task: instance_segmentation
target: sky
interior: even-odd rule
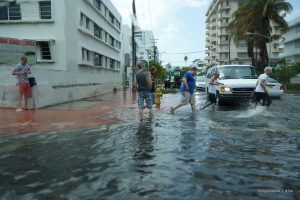
[[[211,1],[212,0],[136,0],[137,23],[143,30],[153,30],[155,39],[157,39],[157,44],[160,54],[163,66],[169,63],[173,66],[181,66],[190,65],[194,59],[205,59],[205,40],[206,24],[205,25],[206,16],[205,15]],[[122,16],[122,23],[130,25],[132,17],[132,0],[111,0]],[[300,15],[300,0],[286,0],[293,6],[293,10],[291,14],[287,15],[286,20],[288,21],[295,18]],[[187,65],[184,60],[184,56],[188,57]]]

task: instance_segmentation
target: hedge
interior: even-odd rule
[[[286,86],[287,89],[290,90],[300,90],[300,83],[288,83]]]

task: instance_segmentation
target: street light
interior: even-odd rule
[[[267,36],[262,34],[249,32],[246,32],[245,35],[247,36],[252,35],[256,35],[264,37],[268,39],[269,39],[270,45],[269,46],[269,50],[270,56],[268,65],[270,66],[271,56],[272,56],[271,47],[271,42],[272,36]]]

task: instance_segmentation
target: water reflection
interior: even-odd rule
[[[157,113],[152,121],[138,122],[135,118],[136,112],[131,109],[123,109],[117,116],[123,119],[123,123],[83,130],[83,129],[66,132],[21,135],[0,137],[0,199],[123,199],[172,199],[176,200],[187,199],[191,200],[206,199],[299,199],[300,183],[299,175],[300,163],[299,111],[298,100],[291,105],[283,100],[282,104],[290,107],[274,107],[265,114],[234,109],[212,113],[208,111],[199,112],[195,115],[191,114],[189,107],[184,108],[174,115],[164,112]],[[259,190],[276,189],[290,189],[288,193],[264,193]],[[20,120],[34,119],[34,117],[24,115]],[[283,117],[283,111],[289,115]]]
[[[136,166],[139,167],[149,167],[149,165],[147,165],[147,161],[148,161],[152,160],[155,156],[153,153],[154,148],[153,146],[154,138],[152,134],[153,133],[152,124],[151,122],[140,122],[138,126],[137,131],[135,134],[135,142],[134,140],[135,147],[135,151],[133,157],[133,158],[136,162]]]

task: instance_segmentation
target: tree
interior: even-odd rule
[[[152,60],[149,63],[149,67],[152,67],[153,66],[157,68],[157,74],[156,72],[155,76],[158,81],[158,82],[163,83],[165,78],[166,78],[168,73],[167,70],[163,68],[159,62]]]
[[[186,56],[184,56],[184,60],[186,63],[187,66],[188,57]]]
[[[182,67],[181,71],[182,73],[183,76],[186,72],[190,70],[190,67]]]
[[[272,29],[271,22],[275,24],[279,27],[280,34],[284,34],[288,29],[288,25],[284,18],[286,13],[291,12],[292,8],[291,4],[282,0],[246,0],[244,4],[241,5],[233,15],[233,19],[228,26],[228,30],[230,31],[236,42],[246,39],[247,49],[248,55],[252,61],[252,65],[256,67],[257,71],[262,72],[264,68],[269,62],[268,52],[266,44],[272,40],[280,38],[278,35],[272,36]],[[255,47],[258,51],[259,57],[257,58],[254,52]],[[245,38],[245,35],[247,32],[254,33]]]
[[[288,66],[285,61],[284,59],[278,62],[278,65],[273,73],[276,78],[279,79],[280,82],[284,84],[285,88],[286,86],[286,84],[289,83],[290,79],[294,76],[299,72],[299,65],[295,64],[291,66]]]
[[[282,66],[280,67],[275,69],[274,76],[279,79],[280,82],[284,84],[285,87],[288,82],[289,84],[290,79],[298,73],[296,72],[295,68],[286,66]]]

